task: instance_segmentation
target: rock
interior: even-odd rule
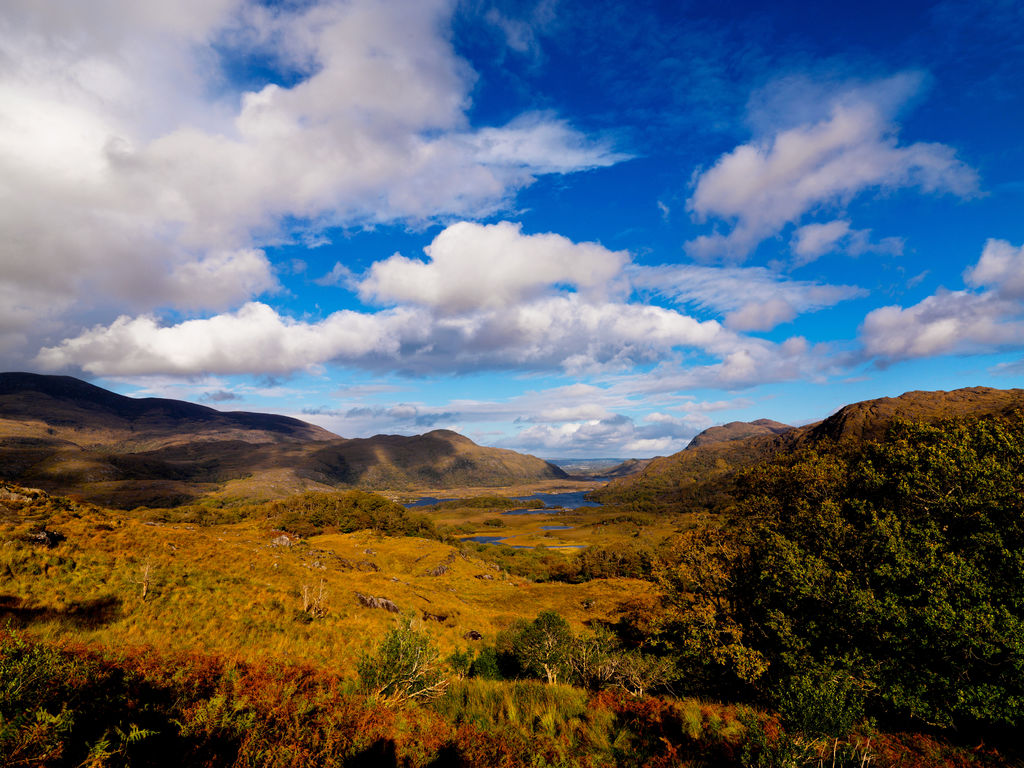
[[[463,638],[467,640],[478,641],[483,638],[482,634],[475,630],[470,630],[463,635]]]
[[[432,576],[440,576],[448,572],[449,569],[447,565],[441,564],[435,568],[427,572],[427,575]]]
[[[447,620],[448,616],[444,615],[433,614],[426,611],[422,611],[422,617],[424,621],[434,621],[439,623],[443,623]]]
[[[272,546],[280,546],[287,547],[292,546],[293,543],[291,538],[284,534],[282,534],[274,539],[270,542]]]
[[[366,560],[362,560],[356,563],[356,568],[360,571],[370,571],[377,572],[380,570],[378,566],[372,562]]]
[[[376,554],[375,550],[374,550],[370,548],[366,548],[363,553],[367,555],[371,555],[371,556]]]
[[[31,543],[43,545],[48,548],[52,548],[56,546],[60,543],[66,540],[65,536],[59,532],[42,529],[38,531],[31,533],[26,536],[26,540]]]
[[[396,613],[401,612],[397,605],[388,599],[383,597],[376,597],[359,593],[355,593],[357,598],[361,604],[365,607],[385,610],[391,612]]]
[[[476,574],[475,578],[483,580],[494,580],[494,576],[490,574]]]

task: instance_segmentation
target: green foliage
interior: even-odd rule
[[[479,678],[490,680],[501,680],[504,676],[501,670],[499,661],[498,652],[494,646],[484,646],[473,660],[470,669],[470,677]]]
[[[847,674],[825,669],[793,675],[781,681],[777,694],[778,708],[783,723],[787,729],[812,736],[824,736],[841,737],[850,734],[864,718],[864,695],[854,678]]]
[[[309,492],[264,505],[264,513],[271,524],[280,529],[302,536],[316,535],[328,531],[347,533],[359,530],[373,530],[391,536],[421,536],[427,538],[439,538],[432,523],[426,516],[411,513],[401,506],[377,494],[364,491],[354,490],[336,493]]]
[[[447,682],[442,672],[439,653],[427,635],[414,628],[413,619],[403,619],[396,627],[389,631],[373,654],[365,654],[360,660],[357,667],[362,689],[369,694],[396,703],[417,699],[430,699],[444,692]]]
[[[579,553],[571,564],[576,573],[563,580],[581,582],[601,578],[612,578],[621,577],[643,579],[651,578],[654,568],[655,555],[651,548],[642,543],[621,542],[605,546],[590,546]]]
[[[472,649],[468,648],[466,649],[457,649],[452,652],[446,660],[449,667],[456,676],[461,679],[469,676],[474,662],[474,654]]]
[[[736,583],[725,590],[735,601],[735,614],[746,632],[742,642],[763,652],[773,665],[767,682],[780,692],[776,699],[804,726],[832,733],[854,719],[862,691],[870,711],[945,726],[1024,727],[1024,423],[1019,415],[1010,420],[953,421],[934,426],[897,424],[884,441],[850,453],[831,450],[805,451],[750,473],[743,510],[756,521],[747,539],[749,547],[734,572]],[[827,712],[811,693],[815,685],[830,685],[816,670],[828,670],[843,706]]]
[[[505,497],[485,495],[460,499],[455,499],[439,502],[431,507],[437,510],[470,509],[490,509],[499,510],[522,509],[545,509],[545,503],[540,499],[518,500]]]
[[[559,678],[564,678],[569,670],[569,653],[573,638],[568,623],[556,611],[548,610],[542,612],[531,622],[521,624],[512,639],[512,651],[522,670],[534,676],[542,676],[550,683],[558,682]]]

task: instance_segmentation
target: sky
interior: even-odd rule
[[[75,375],[126,395],[174,397],[220,408],[292,414],[349,438],[454,429],[479,442],[549,457],[645,457],[673,453],[714,423],[765,418],[799,425],[825,417],[846,403],[916,390],[1024,386],[1024,5],[1017,2],[610,2],[606,0],[305,0],[266,2],[251,0],[6,0],[0,8],[0,369]]]

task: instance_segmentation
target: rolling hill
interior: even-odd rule
[[[696,436],[684,450],[670,456],[655,459],[639,473],[614,480],[594,494],[603,503],[656,505],[674,509],[722,509],[729,505],[731,498],[730,478],[737,472],[780,452],[818,445],[822,442],[851,443],[882,438],[890,424],[897,420],[933,423],[949,417],[1005,415],[1024,408],[1024,389],[1000,390],[983,386],[949,391],[912,391],[899,396],[868,400],[845,406],[824,420],[800,427],[792,427],[766,419],[748,423],[736,422],[708,429]]]
[[[23,373],[0,373],[0,478],[117,507],[178,504],[212,494],[235,497],[276,497],[302,490],[353,486],[396,489],[496,486],[565,478],[566,473],[543,460],[507,450],[483,447],[452,431],[438,430],[419,436],[378,435],[370,438],[346,439],[298,419],[270,414],[221,411],[187,402],[155,398],[138,399],[121,396],[74,378]]]

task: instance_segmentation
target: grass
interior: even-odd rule
[[[285,547],[273,543],[277,535],[252,521],[211,527],[147,522],[128,515],[86,507],[49,513],[44,524],[67,538],[51,550],[23,541],[23,535],[43,521],[0,524],[1,620],[4,616],[36,638],[56,640],[72,630],[82,641],[109,647],[158,646],[181,652],[197,648],[247,661],[270,658],[313,664],[340,674],[352,674],[355,659],[394,623],[394,615],[362,606],[355,594],[385,597],[422,620],[424,613],[443,618],[422,623],[444,652],[471,644],[462,636],[474,629],[488,641],[523,615],[523,607],[559,610],[577,629],[586,622],[613,618],[622,595],[650,592],[650,584],[632,580],[594,582],[579,586],[551,583],[537,584],[495,569],[493,565],[445,543],[414,537],[391,538],[366,531],[316,536]],[[310,622],[302,620],[302,587],[318,591],[323,584],[325,615]],[[86,617],[82,605],[109,606]],[[440,565],[448,567],[441,576],[428,575]],[[147,596],[142,599],[143,583],[148,581]]]
[[[500,632],[549,608],[564,616],[575,634],[620,617],[626,601],[656,601],[656,585],[639,579],[597,578],[577,584],[515,576],[573,561],[572,551],[478,547],[413,536],[390,537],[371,531],[331,532],[283,544],[267,523],[230,504],[209,506],[208,515],[195,518],[195,510],[119,512],[38,494],[13,494],[0,487],[0,764],[73,765],[165,764],[168,754],[197,765],[572,766],[741,766],[916,765],[934,767],[1010,764],[993,753],[954,746],[922,734],[869,734],[827,743],[786,735],[775,716],[750,708],[688,698],[631,696],[620,690],[591,691],[530,680],[451,679],[443,696],[418,706],[393,706],[360,695],[355,665],[396,623],[395,613],[363,606],[356,594],[389,598],[437,645],[441,656],[494,644]],[[566,514],[500,515],[502,504],[472,502],[425,511],[437,527],[511,535],[518,541],[555,540],[612,548],[639,541],[650,545],[690,523],[686,516],[647,517],[591,507]],[[41,527],[66,537],[52,548],[25,538]],[[539,527],[556,522],[574,526],[546,537]]]

